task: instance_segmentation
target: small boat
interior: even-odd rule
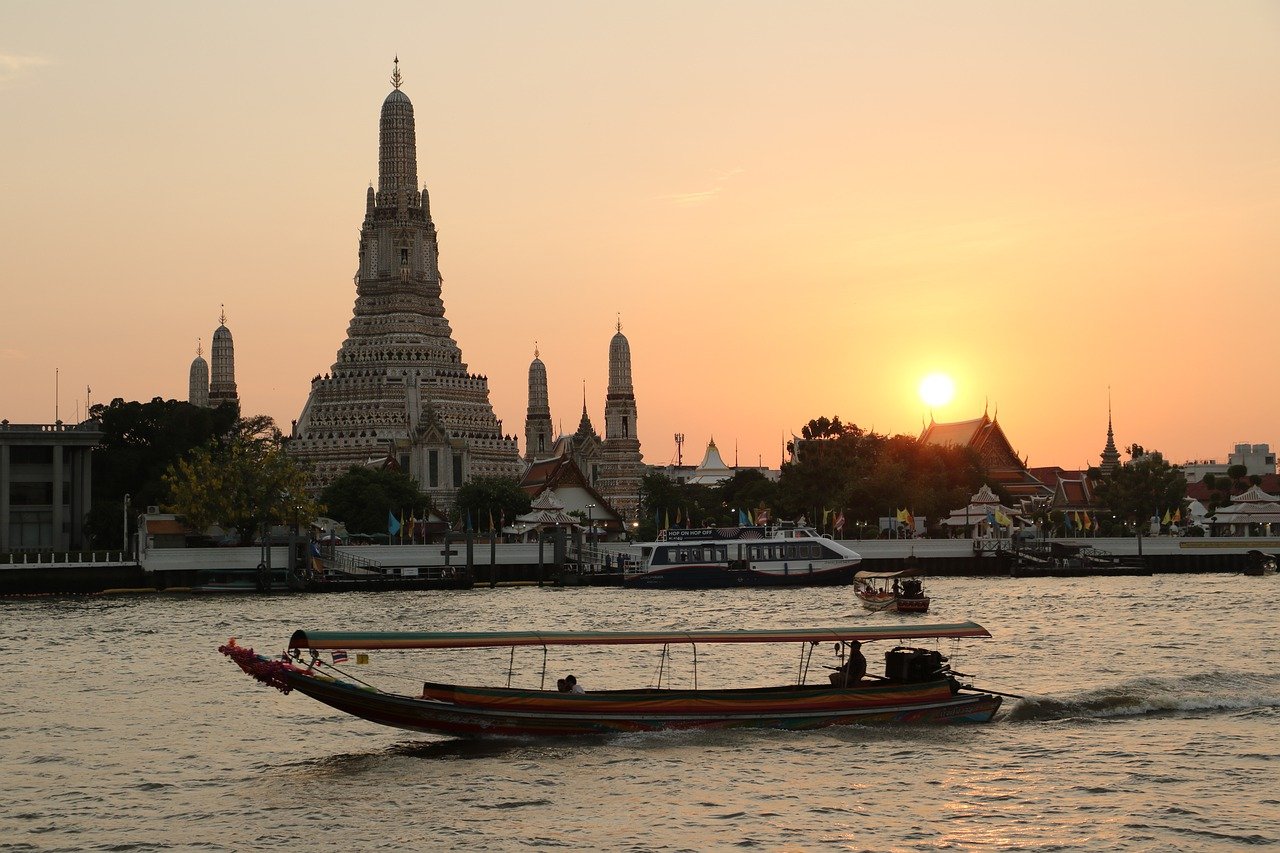
[[[916,577],[914,568],[891,572],[880,572],[860,571],[854,577],[855,593],[865,609],[872,611],[886,611],[902,613],[927,613],[931,599],[924,592],[922,582]]]
[[[854,551],[806,526],[782,523],[770,526],[734,527],[666,530],[661,541],[639,544],[641,556],[636,566],[623,573],[622,584],[629,587],[687,589],[773,586],[814,586],[848,584],[861,557]]]
[[[1243,573],[1248,576],[1266,576],[1275,574],[1277,570],[1277,560],[1275,556],[1255,549],[1247,552],[1247,560]]]
[[[902,642],[944,638],[990,637],[989,631],[974,622],[950,624],[723,631],[369,633],[297,631],[291,637],[287,654],[264,657],[232,640],[219,649],[252,677],[285,693],[297,691],[331,707],[375,723],[409,730],[456,736],[566,736],[666,730],[741,727],[800,729],[860,723],[953,723],[990,721],[1006,695],[961,683],[944,656],[935,650],[897,644],[885,652],[885,674],[849,681],[848,667],[828,667],[837,673],[819,684],[807,684],[815,649],[833,642],[841,665],[857,659],[865,665],[858,644],[876,641]],[[511,648],[511,662],[505,686],[470,686],[426,681],[419,696],[385,692],[320,657],[325,650],[345,662],[349,651],[484,648]],[[547,688],[547,652],[550,647],[567,645],[640,645],[660,648],[657,685],[641,689],[602,690],[574,693]],[[711,643],[792,644],[799,648],[800,664],[793,684],[708,690],[698,684],[697,646]],[[537,688],[512,686],[517,647],[542,648],[541,682]],[[693,686],[674,689],[670,683],[670,646],[678,644],[692,646]]]

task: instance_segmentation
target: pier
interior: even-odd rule
[[[634,566],[640,561],[638,544],[604,543],[585,548],[548,542],[508,544],[460,536],[444,542],[410,545],[358,545],[327,548],[322,562],[330,571],[327,583],[305,584],[300,548],[291,564],[288,545],[205,548],[149,548],[137,559],[127,552],[12,553],[0,559],[0,595],[97,593],[111,590],[164,591],[324,591],[490,587],[513,585],[621,585],[620,559]],[[927,539],[840,540],[862,556],[861,569],[885,572],[913,566],[926,576],[1013,577],[1247,572],[1261,556],[1280,556],[1280,538],[1238,537],[1129,537],[1038,540],[1015,548],[1011,540]],[[259,582],[263,566],[268,568],[267,583]],[[217,577],[222,585],[199,583]]]

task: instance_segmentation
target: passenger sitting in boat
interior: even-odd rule
[[[843,665],[830,675],[830,682],[836,686],[847,686],[860,683],[866,672],[867,662],[860,650],[861,644],[858,640],[850,641],[850,652],[849,657]]]
[[[585,692],[584,688],[578,684],[576,677],[573,675],[569,675],[563,680],[567,686],[567,692],[575,694],[584,694]]]
[[[558,692],[569,692],[569,686],[567,681],[564,677],[557,680],[557,688]]]

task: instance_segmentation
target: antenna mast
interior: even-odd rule
[[[677,451],[677,466],[682,466],[682,446],[685,440],[685,435],[682,433],[677,433],[673,435]]]

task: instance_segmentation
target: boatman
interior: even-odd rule
[[[830,676],[831,683],[836,686],[847,686],[858,684],[866,674],[867,662],[861,651],[861,641],[854,640],[849,643],[849,656],[845,663]]]

